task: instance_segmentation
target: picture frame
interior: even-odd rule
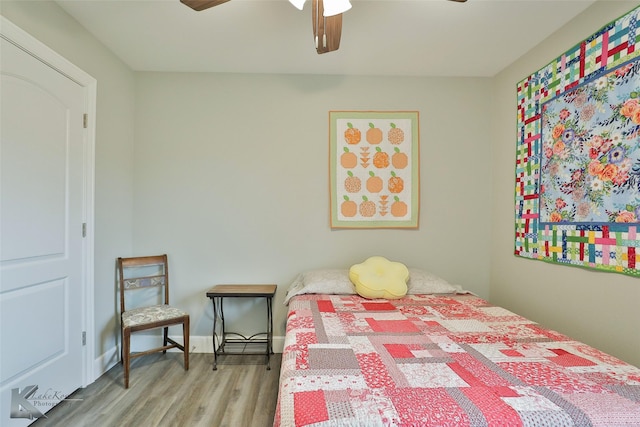
[[[419,225],[419,188],[420,184],[419,163],[419,111],[329,111],[329,165],[330,187],[330,228],[401,228],[416,229]]]

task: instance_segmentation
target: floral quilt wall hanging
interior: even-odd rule
[[[330,123],[330,209],[332,228],[417,228],[419,211],[419,150],[418,111],[331,111],[329,115]]]
[[[518,137],[516,150],[515,229],[515,255],[544,261],[620,273],[640,278],[640,62],[638,58],[639,38],[637,26],[640,7],[604,27],[517,85],[517,115]]]

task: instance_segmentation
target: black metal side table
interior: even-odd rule
[[[264,344],[267,369],[270,370],[270,356],[273,352],[272,341],[273,343],[273,315],[272,302],[276,291],[277,285],[270,284],[266,285],[254,284],[237,284],[233,285],[221,284],[213,287],[206,292],[206,296],[212,300],[214,317],[213,320],[213,341],[214,359],[213,370],[217,370],[217,355],[236,355],[251,354],[247,352],[231,352],[225,351],[225,344]],[[239,298],[237,297],[261,298],[265,298],[267,302],[267,331],[257,333],[248,337],[236,332],[227,331],[225,327],[224,308],[223,306],[225,298]],[[216,331],[217,321],[219,317],[222,329],[219,338]],[[264,338],[256,338],[263,335],[267,336]],[[219,344],[216,349],[216,340]]]

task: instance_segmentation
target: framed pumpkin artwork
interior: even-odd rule
[[[330,211],[332,228],[417,228],[419,212],[419,117],[418,111],[330,111],[329,116]]]

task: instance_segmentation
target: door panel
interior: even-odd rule
[[[3,101],[2,162],[2,238],[1,262],[41,256],[62,255],[65,250],[65,231],[67,148],[66,134],[68,109],[53,94],[42,89],[32,82],[23,80],[22,76],[3,75],[2,86],[2,96],[12,100],[20,100],[7,105]],[[39,118],[37,126],[32,123],[33,118]],[[12,124],[4,129],[4,123]]]
[[[82,385],[83,371],[82,327],[83,297],[82,269],[83,265],[82,227],[84,203],[83,186],[83,139],[84,89],[69,78],[2,38],[1,84],[0,227],[0,409],[0,425],[25,426]],[[39,389],[32,394],[25,392],[35,385]]]
[[[9,333],[2,341],[3,346],[15,349],[23,348],[24,337],[38,337],[30,343],[28,352],[24,352],[18,357],[11,357],[3,358],[2,377],[0,381],[4,382],[10,378],[5,376],[25,373],[63,354],[65,350],[66,332],[65,309],[65,294],[67,290],[67,280],[60,279],[27,287],[23,289],[8,293],[7,297],[2,299],[2,309],[0,317],[3,324],[15,324],[18,318],[20,325],[20,335]],[[29,314],[25,316],[22,307],[29,307]]]

